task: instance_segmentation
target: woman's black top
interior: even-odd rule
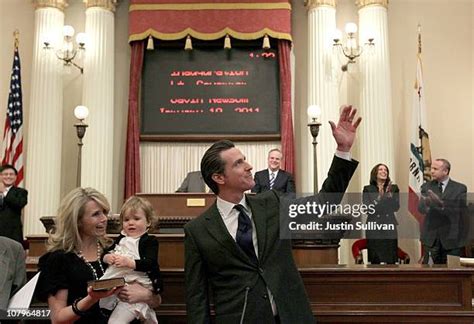
[[[38,299],[46,302],[49,295],[55,295],[60,289],[68,289],[67,305],[71,305],[77,298],[81,298],[87,296],[87,282],[95,279],[93,275],[92,271],[86,263],[74,253],[60,250],[52,252],[48,252],[39,259],[38,267],[41,272],[35,292]],[[97,303],[89,309],[88,314],[81,317],[76,323],[107,323],[107,318],[101,311]],[[90,262],[96,271],[98,277],[100,278],[103,274],[99,266],[100,261]],[[103,264],[104,270],[107,265]]]

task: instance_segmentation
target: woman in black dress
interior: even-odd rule
[[[87,281],[99,279],[103,274],[107,264],[101,263],[101,255],[104,249],[111,243],[105,238],[107,222],[107,215],[110,209],[107,199],[99,192],[91,188],[76,188],[63,199],[60,205],[56,222],[56,231],[50,237],[48,243],[48,252],[40,258],[38,266],[41,272],[36,292],[40,300],[47,301],[51,312],[51,321],[56,322],[97,323],[107,323],[107,316],[100,310],[98,301],[115,293],[115,289],[103,292],[95,292],[87,285]],[[153,307],[159,305],[161,299],[159,295],[154,295],[147,289],[136,284],[123,288],[118,297],[126,301],[136,302],[140,301],[148,303]]]
[[[368,214],[367,220],[367,224],[376,224],[381,225],[386,224],[388,228],[394,229],[374,229],[366,230],[368,257],[369,262],[373,264],[385,263],[388,264],[394,264],[398,261],[397,254],[398,247],[397,232],[397,227],[398,223],[395,217],[395,212],[399,210],[400,205],[399,200],[399,189],[397,185],[392,183],[389,176],[389,170],[387,166],[381,163],[372,168],[370,179],[370,184],[363,189],[363,200],[366,205],[372,204],[376,212],[372,214]]]

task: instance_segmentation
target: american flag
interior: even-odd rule
[[[2,146],[3,148],[2,152],[3,152],[2,164],[11,164],[17,169],[18,173],[16,184],[21,186],[24,178],[23,155],[23,137],[22,133],[23,115],[22,93],[21,86],[21,76],[19,50],[17,44],[15,44],[10,86],[7,111],[6,115]]]

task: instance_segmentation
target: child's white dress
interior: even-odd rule
[[[124,319],[129,318],[130,313],[134,314],[136,319],[138,318],[146,323],[158,323],[155,312],[147,303],[134,303],[132,304],[120,301],[116,295],[113,295],[106,298],[102,298],[99,303],[101,308],[112,310],[113,311],[108,323],[117,323],[117,319]],[[147,288],[152,290],[152,285],[151,281],[145,272],[133,270],[127,267],[118,267],[111,265],[109,265],[104,274],[100,279],[106,279],[124,277],[127,284],[128,283],[136,282]],[[138,261],[140,258],[138,246],[140,237],[135,238],[124,236],[111,253],[125,256]]]

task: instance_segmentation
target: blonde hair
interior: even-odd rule
[[[69,192],[61,201],[57,214],[55,225],[55,229],[49,238],[47,247],[49,251],[62,250],[68,252],[72,252],[79,249],[82,243],[82,240],[79,231],[79,223],[84,215],[85,209],[85,205],[90,201],[95,201],[99,206],[103,208],[104,214],[108,214],[110,210],[110,206],[104,195],[98,191],[92,188],[82,188],[78,187]],[[103,247],[107,246],[110,240],[104,238],[98,238]]]
[[[120,216],[120,222],[123,227],[123,220],[126,214],[130,212],[135,212],[141,209],[145,213],[146,219],[149,225],[148,228],[151,228],[157,224],[157,220],[154,209],[150,202],[147,199],[136,196],[132,196],[126,200],[121,209]]]

